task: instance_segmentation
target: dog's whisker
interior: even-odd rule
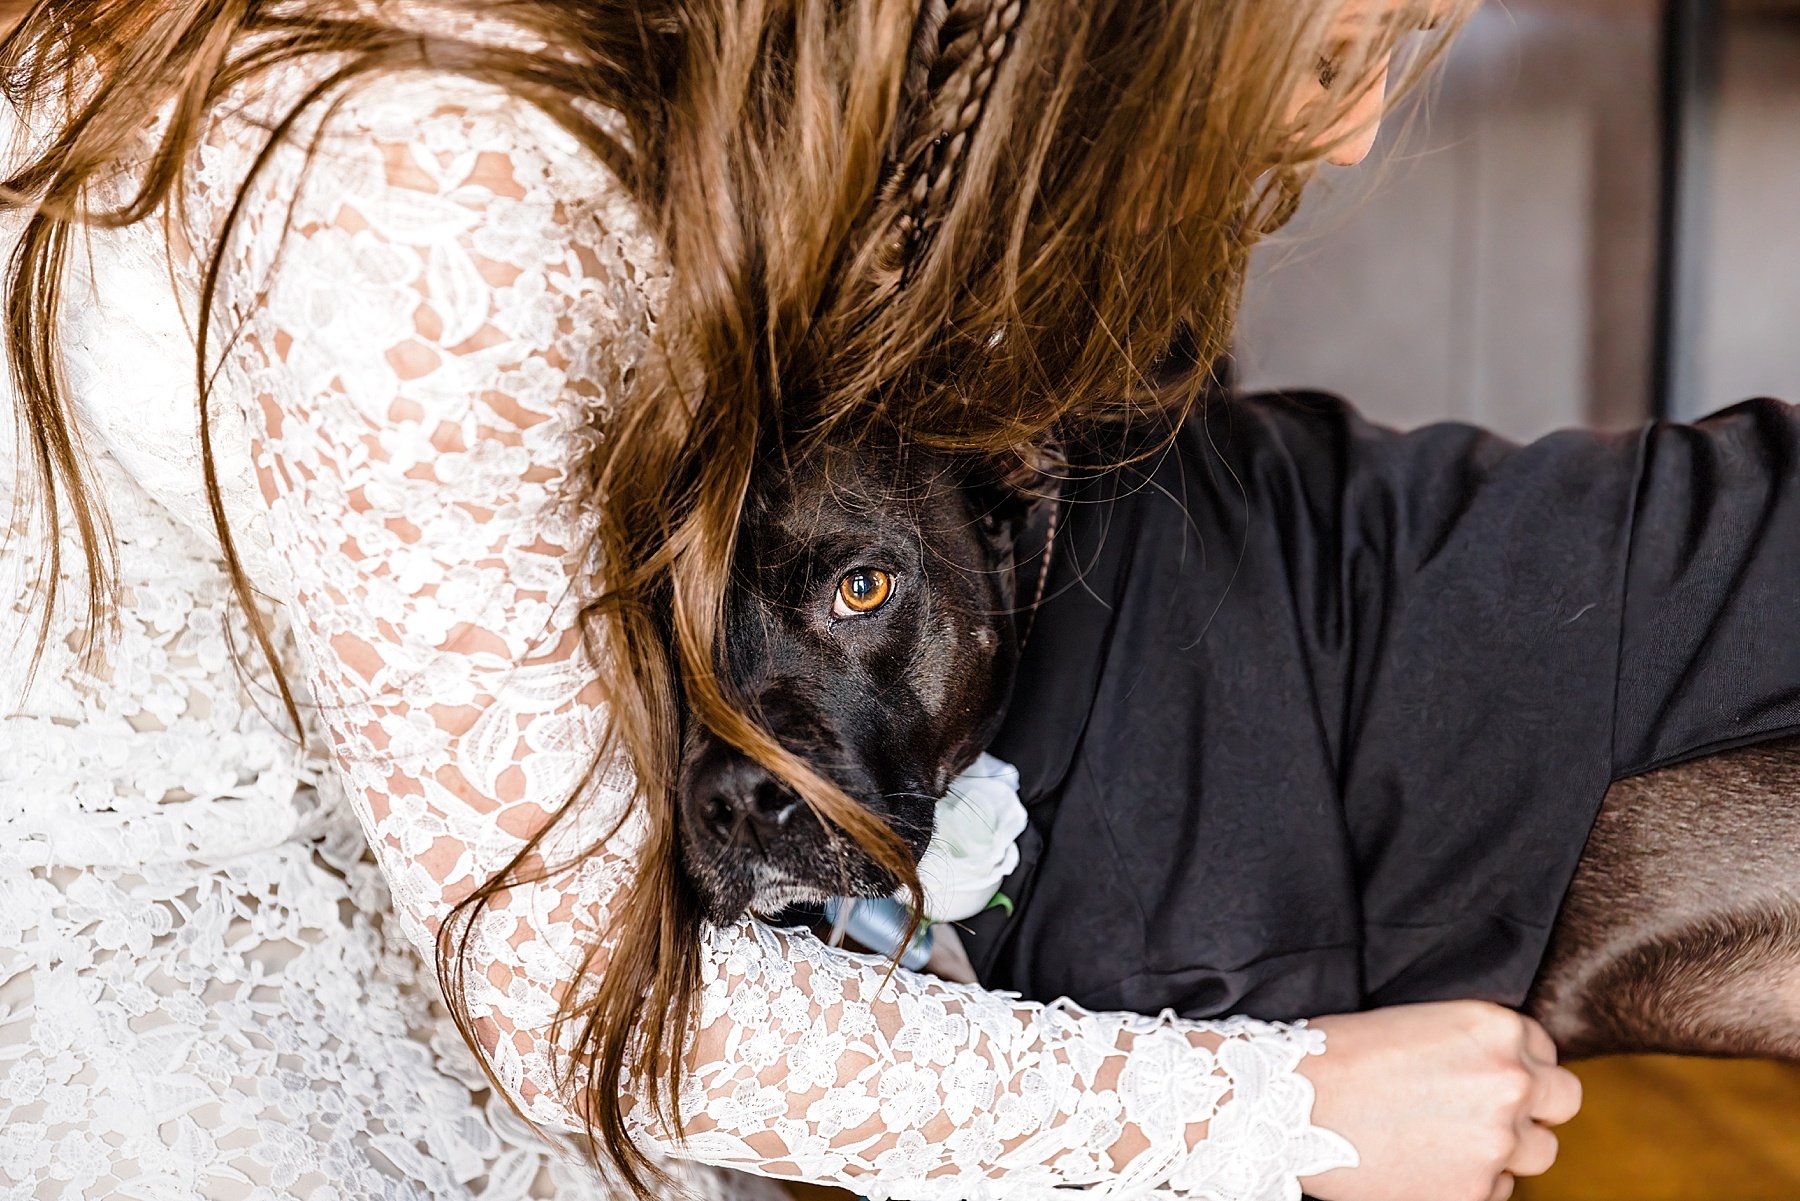
[[[934,803],[943,798],[925,792],[904,790],[880,793],[882,800],[915,799],[930,801]]]
[[[844,943],[852,913],[855,907],[854,899],[844,901],[839,907],[837,918],[830,932],[828,944],[833,947],[841,947]]]

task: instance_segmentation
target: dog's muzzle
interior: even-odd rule
[[[735,753],[714,746],[690,772],[684,799],[690,820],[701,835],[719,847],[769,856],[803,806],[799,799],[763,767]]]

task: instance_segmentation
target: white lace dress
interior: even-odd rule
[[[663,263],[614,179],[546,117],[490,88],[418,73],[367,85],[338,113],[309,172],[296,149],[280,153],[227,257],[221,316],[234,332],[213,418],[227,513],[312,727],[297,746],[229,593],[200,485],[192,374],[196,265],[158,221],[92,236],[75,259],[64,330],[68,377],[95,485],[116,532],[122,596],[118,634],[89,662],[70,649],[84,591],[74,539],[63,533],[62,596],[35,682],[23,674],[43,598],[36,582],[48,541],[19,508],[0,555],[11,611],[0,693],[0,1198],[593,1197],[617,1193],[509,1114],[448,1022],[431,976],[432,935],[447,908],[500,866],[576,784],[606,721],[573,616],[592,566],[580,560],[585,525],[556,498],[563,471],[652,338]],[[706,936],[704,1002],[690,1062],[685,1158],[771,1176],[842,1183],[870,1195],[954,1199],[1049,1196],[1061,1185],[1126,1196],[1168,1190],[1231,1201],[1297,1196],[1296,1175],[1348,1161],[1343,1142],[1309,1125],[1311,1089],[1293,1068],[1319,1037],[1312,1031],[1085,1013],[921,978],[750,922]],[[563,982],[632,869],[638,830],[628,822],[604,854],[502,897],[479,929],[472,1000],[504,1086],[550,1132],[576,1125],[546,1033]],[[191,173],[188,245],[208,237],[262,135],[253,121],[223,113]],[[616,763],[580,801],[589,831],[633,800],[632,773]],[[771,1186],[750,1176],[689,1170],[695,1188],[747,1196]],[[21,463],[11,417],[0,422],[0,480]],[[638,1106],[633,1127],[658,1147],[670,1141]]]

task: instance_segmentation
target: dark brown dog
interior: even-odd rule
[[[1800,740],[1730,751],[1616,784],[1608,793],[1565,900],[1528,1007],[1570,1056],[1633,1052],[1767,1056],[1800,1060]]]
[[[724,674],[743,702],[787,744],[896,829],[917,854],[929,839],[935,800],[991,737],[1015,667],[1013,545],[1039,490],[998,487],[992,473],[924,454],[859,453],[823,457],[796,473],[775,473],[756,491],[741,530],[738,585],[727,601]],[[1649,1051],[1800,1058],[1800,747],[1800,741],[1736,750],[1619,783],[1606,796],[1527,1005],[1570,1056]],[[888,896],[895,882],[851,845],[834,835],[766,772],[702,729],[689,736],[683,779],[683,858],[711,916],[720,921],[831,895]]]
[[[825,452],[759,479],[742,522],[720,653],[723,680],[741,704],[789,747],[895,830],[917,858],[931,839],[935,808],[953,778],[976,758],[996,731],[1016,666],[1014,541],[1032,502],[1017,489],[1000,484],[986,466],[915,449],[882,451],[866,445],[852,452]],[[771,774],[698,723],[689,723],[681,775],[681,851],[684,868],[710,918],[719,922],[837,896],[888,897],[899,883],[852,843],[830,829]]]

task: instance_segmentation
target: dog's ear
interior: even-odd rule
[[[1010,553],[1026,530],[1042,517],[1057,500],[1063,475],[1062,460],[1054,448],[1029,447],[984,458],[971,465],[964,483],[984,536],[995,549]]]

